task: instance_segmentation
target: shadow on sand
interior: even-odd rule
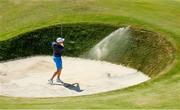
[[[75,92],[80,92],[84,91],[80,89],[79,83],[74,83],[72,84],[64,82],[62,83],[55,83],[51,85],[57,85],[64,86],[64,87],[69,89],[72,90],[77,91]]]

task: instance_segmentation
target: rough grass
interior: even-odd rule
[[[24,98],[0,97],[0,108],[69,108],[180,108],[180,79],[180,20],[180,2],[177,0],[133,0],[129,1],[125,0],[78,0],[74,1],[60,0],[52,0],[54,1],[46,0],[28,0],[30,1],[22,0],[0,0],[0,40],[5,40],[26,32],[39,28],[54,24],[61,23],[84,22],[94,22],[112,24],[118,25],[119,24],[138,26],[160,33],[165,36],[168,40],[172,42],[176,49],[176,53],[175,60],[167,69],[163,71],[163,75],[157,77],[143,84],[129,88],[101,94],[86,96],[77,97],[61,98],[52,98],[38,99]]]

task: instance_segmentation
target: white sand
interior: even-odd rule
[[[91,94],[110,91],[127,87],[139,84],[150,79],[149,77],[140,72],[137,72],[137,70],[129,68],[119,65],[112,64],[107,62],[98,61],[94,61],[90,60],[77,58],[63,57],[63,69],[61,79],[65,82],[64,86],[58,83],[54,80],[55,84],[53,85],[48,84],[48,80],[52,75],[56,68],[55,67],[51,56],[36,56],[36,57],[32,57],[24,59],[6,62],[4,63],[0,63],[0,95],[6,96],[23,97],[53,97],[75,96]],[[73,83],[75,85],[69,85]]]

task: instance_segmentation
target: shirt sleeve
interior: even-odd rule
[[[52,42],[52,46],[53,46],[57,43],[54,42]]]

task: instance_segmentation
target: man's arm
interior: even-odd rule
[[[52,42],[52,47],[57,43],[53,42]]]

